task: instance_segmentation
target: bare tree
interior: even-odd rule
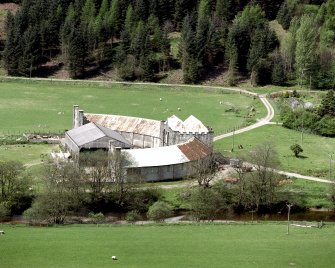
[[[33,206],[25,212],[25,216],[29,219],[45,220],[45,221],[58,224],[62,224],[70,213],[80,208],[83,201],[85,192],[84,185],[81,173],[77,165],[73,163],[67,163],[65,162],[60,164],[52,163],[45,164],[45,173],[43,181],[43,191],[37,198],[33,204]]]
[[[189,168],[190,178],[194,179],[194,177],[197,181],[199,186],[208,187],[209,187],[211,182],[215,177],[217,173],[217,164],[214,157],[214,153],[208,156],[208,157],[196,160],[189,163]]]
[[[246,208],[253,208],[258,209],[260,205],[269,205],[275,201],[277,196],[278,177],[274,170],[279,165],[277,154],[273,147],[270,143],[263,143],[248,154],[247,159],[252,162],[254,171],[250,173],[244,172],[243,167],[235,169],[239,175],[238,192],[238,203]]]
[[[238,205],[248,209],[252,208],[254,206],[252,200],[253,199],[251,194],[250,187],[250,177],[245,171],[244,166],[239,166],[241,167],[236,167],[234,168],[237,174],[239,179],[237,185],[237,192],[235,197],[235,201]]]
[[[110,177],[113,184],[113,191],[116,195],[118,204],[122,206],[125,200],[126,195],[130,190],[134,188],[136,184],[142,182],[141,177],[139,176],[131,176],[131,177],[127,175],[127,167],[130,166],[133,161],[127,152],[122,152],[118,147],[116,149],[110,152],[109,161]]]
[[[105,199],[108,194],[111,190],[111,185],[112,185],[110,177],[109,161],[108,157],[108,152],[100,150],[99,151],[82,153],[80,157],[80,166],[83,171],[86,183],[88,187],[88,191],[90,196],[91,202],[93,204]]]

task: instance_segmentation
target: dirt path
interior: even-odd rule
[[[173,87],[184,87],[205,88],[227,90],[245,94],[257,97],[259,97],[262,102],[267,110],[267,115],[254,124],[238,130],[228,133],[214,137],[214,141],[216,141],[234,135],[249,131],[267,124],[271,124],[273,122],[270,122],[274,116],[274,110],[271,104],[266,98],[265,94],[260,95],[256,93],[246,90],[242,88],[234,88],[217,86],[197,85],[177,84],[155,83],[133,82],[102,81],[94,80],[84,80],[85,83],[93,83],[100,84],[98,83],[109,84],[148,85],[162,86]],[[334,181],[322,179],[315,177],[307,176],[295,173],[277,170],[276,173],[291,177],[325,183],[335,183]],[[80,83],[80,80],[64,79],[35,78],[9,77],[0,77],[0,78],[12,80],[25,80],[48,81],[54,81]],[[177,188],[196,184],[196,182],[191,182],[189,181],[184,183],[176,185],[168,185],[162,187],[164,188]]]
[[[276,173],[287,176],[288,177],[292,177],[307,180],[318,182],[326,183],[331,184],[331,183],[335,183],[334,181],[324,179],[316,178],[318,177],[307,176],[295,173],[283,171],[275,170]]]
[[[259,97],[262,102],[266,108],[267,110],[267,116],[261,119],[256,123],[252,125],[228,133],[214,137],[214,141],[220,140],[224,138],[225,138],[238,134],[255,129],[256,128],[263,126],[267,124],[271,121],[274,116],[274,110],[272,106],[266,98],[266,96],[264,95],[259,95]]]

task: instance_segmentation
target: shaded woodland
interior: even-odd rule
[[[10,76],[38,76],[41,71],[41,66],[57,58],[60,66],[64,65],[71,78],[89,78],[90,72],[115,69],[120,79],[124,80],[157,81],[162,73],[167,73],[171,70],[182,69],[184,83],[198,83],[205,79],[210,72],[218,68],[224,71],[229,85],[235,85],[242,78],[250,79],[253,85],[276,84],[274,85],[296,84],[312,88],[334,88],[335,80],[335,52],[334,48],[335,32],[335,0],[322,1],[311,0],[163,0],[22,0],[16,14],[8,13],[6,20],[6,38],[2,55],[3,65]],[[173,56],[171,52],[171,33],[178,35],[178,56]],[[271,23],[275,21],[285,34],[280,37]]]

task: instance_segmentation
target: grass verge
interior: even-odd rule
[[[143,267],[147,268],[154,267],[282,267],[333,267],[335,246],[333,239],[335,225],[326,225],[323,229],[291,227],[290,235],[286,235],[286,224],[225,225],[209,224],[133,226],[129,225],[117,226],[108,225],[104,226],[69,226],[42,228],[32,227],[0,225],[6,234],[0,237],[1,266],[14,268],[19,267],[50,268],[57,267],[70,268],[79,267]],[[116,262],[110,258],[114,255],[118,257]]]
[[[296,172],[304,175],[315,176],[325,178],[329,178],[329,159],[327,153],[334,151],[335,145],[335,139],[331,138],[322,137],[310,134],[306,134],[301,135],[301,133],[293,130],[287,129],[279,125],[267,125],[247,132],[215,142],[215,149],[222,152],[224,155],[241,157],[250,151],[255,147],[266,141],[271,142],[275,148],[277,150],[280,162],[280,169],[287,171]],[[301,145],[304,151],[301,155],[301,157],[295,157],[290,149],[290,145],[297,143]],[[237,145],[242,145],[244,149],[237,149]],[[233,138],[234,140],[234,151],[232,154],[231,150],[233,145]]]

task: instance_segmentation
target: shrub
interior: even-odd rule
[[[328,115],[326,115],[317,123],[315,128],[318,134],[329,137],[335,137],[335,118]]]
[[[44,220],[39,214],[38,209],[36,209],[36,204],[35,206],[28,209],[24,211],[23,216],[24,220],[27,221],[32,224],[32,223],[36,223],[41,222]]]
[[[89,213],[89,215],[88,215],[91,220],[95,223],[101,223],[105,222],[105,218],[104,214],[100,212],[98,213],[91,213],[93,212]]]
[[[228,196],[223,195],[220,193],[222,189],[206,188],[201,187],[196,189],[191,193],[190,204],[192,216],[197,220],[214,220],[217,214],[221,211],[227,207],[226,199],[224,198]]]
[[[0,221],[3,221],[7,219],[10,214],[10,210],[7,205],[6,202],[1,202],[0,205]]]
[[[304,152],[303,151],[302,147],[298,144],[294,144],[290,146],[290,148],[294,154],[296,158],[297,157],[298,157],[300,153]]]
[[[129,211],[126,216],[126,221],[132,223],[133,223],[141,219],[141,217],[140,213],[136,210],[131,210],[133,211]]]
[[[171,206],[167,203],[163,201],[157,201],[151,206],[150,207],[148,212],[147,215],[150,220],[158,221],[162,221],[166,218],[170,217],[173,215],[173,211]]]
[[[135,190],[128,193],[126,197],[126,205],[128,210],[135,210],[141,213],[147,212],[150,206],[161,198],[161,193],[159,189],[153,188],[147,188],[149,189],[139,190]]]

